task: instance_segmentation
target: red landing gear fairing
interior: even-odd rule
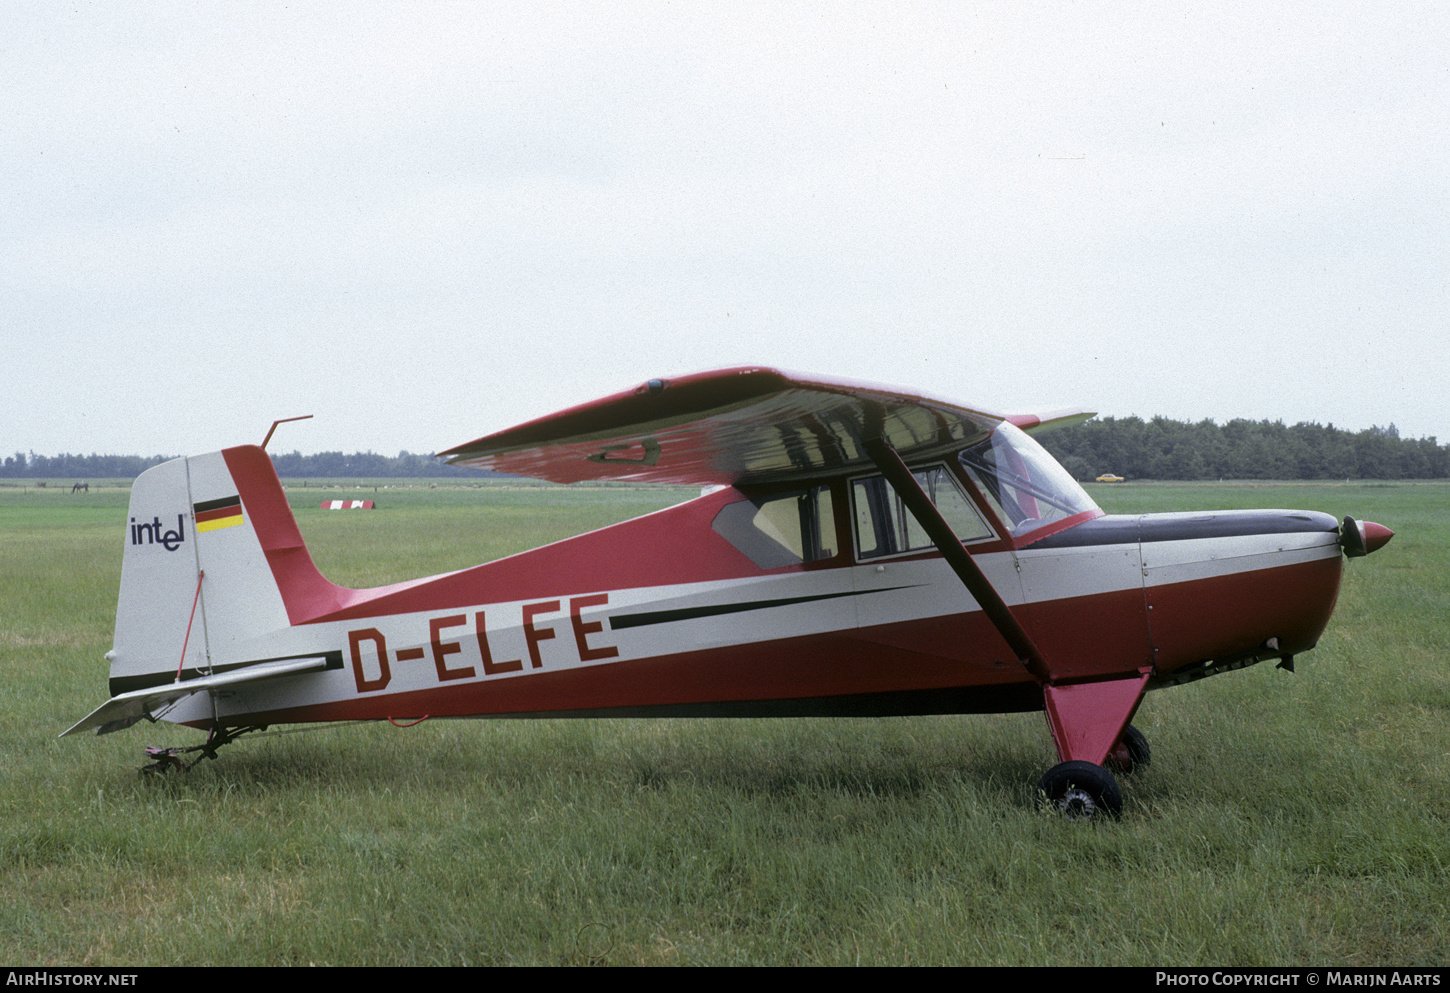
[[[142,474],[132,490],[108,702],[65,733],[114,731],[148,717],[209,730],[205,755],[250,729],[281,723],[432,717],[878,715],[1044,711],[1060,760],[1039,785],[1066,812],[1118,811],[1122,798],[1107,765],[1123,769],[1148,761],[1148,744],[1129,723],[1145,693],[1275,657],[1285,665],[1315,644],[1333,610],[1344,557],[1370,553],[1392,536],[1383,526],[1295,510],[1107,516],[1027,433],[1092,416],[1007,417],[895,390],[744,368],[658,381],[445,451],[457,463],[566,483],[582,480],[652,481],[717,487],[699,498],[654,514],[460,572],[369,590],[338,588],[315,570],[266,452],[252,445],[173,461]],[[185,765],[171,752],[158,765]]]

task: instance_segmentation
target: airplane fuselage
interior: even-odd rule
[[[348,719],[497,716],[902,714],[1039,710],[1041,690],[935,551],[858,561],[849,528],[838,529],[836,556],[762,570],[710,526],[725,508],[750,496],[728,488],[665,511],[457,573],[372,591],[232,647],[232,658],[212,656],[214,670],[261,660],[326,654],[332,663],[326,672],[233,691],[215,704],[227,723],[284,723]],[[1326,515],[1283,511],[1101,517],[1083,521],[1022,548],[990,537],[972,555],[1064,677],[1114,676],[1152,667],[1151,688],[1212,670],[1207,666],[1294,655],[1313,647],[1332,613],[1342,568],[1337,523]],[[214,719],[211,700],[184,701],[168,719],[208,726]]]

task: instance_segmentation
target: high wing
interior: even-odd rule
[[[438,453],[453,463],[563,483],[585,480],[627,480],[697,485],[754,483],[817,478],[875,466],[863,446],[870,438],[882,438],[906,460],[919,460],[958,450],[984,436],[1008,417],[894,388],[795,375],[770,368],[743,367],[650,381],[632,390],[556,413]],[[1010,419],[1029,429],[1078,415],[1055,414],[1046,420],[1031,416]]]

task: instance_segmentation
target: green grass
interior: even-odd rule
[[[360,724],[245,740],[178,778],[139,778],[143,744],[194,744],[195,733],[161,724],[97,738],[56,740],[59,732],[103,700],[126,502],[123,489],[82,495],[0,489],[0,959],[16,964],[816,964],[1443,965],[1450,957],[1450,487],[1435,485],[1128,485],[1093,488],[1110,512],[1261,506],[1303,507],[1376,520],[1399,532],[1387,549],[1349,565],[1337,613],[1318,650],[1301,657],[1296,676],[1265,665],[1147,697],[1136,721],[1154,745],[1154,765],[1124,780],[1125,817],[1100,826],[1063,822],[1038,809],[1031,786],[1055,760],[1041,715],[857,720],[430,722],[407,730]],[[378,491],[376,512],[320,512],[320,488],[288,491],[319,564],[335,581],[367,586],[474,563],[674,502],[690,490],[424,488]]]

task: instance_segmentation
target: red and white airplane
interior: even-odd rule
[[[1344,555],[1367,555],[1393,536],[1387,528],[1312,512],[1277,510],[1108,516],[1028,434],[1092,416],[1084,413],[1008,417],[899,390],[741,367],[657,381],[458,446],[441,454],[461,464],[564,483],[586,480],[651,481],[712,487],[700,497],[662,511],[470,569],[368,590],[333,585],[314,567],[267,453],[254,445],[168,462],[140,475],[132,490],[107,703],[64,733],[115,731],[148,717],[208,730],[206,745],[153,752],[160,766],[186,767],[181,752],[214,750],[246,732],[281,723],[450,717],[903,715],[1044,711],[1060,760],[1038,786],[1069,814],[1118,813],[1123,800],[1108,763],[1124,770],[1149,758],[1146,741],[1129,723],[1145,693],[1277,657],[1284,666],[1317,643],[1335,605]]]

